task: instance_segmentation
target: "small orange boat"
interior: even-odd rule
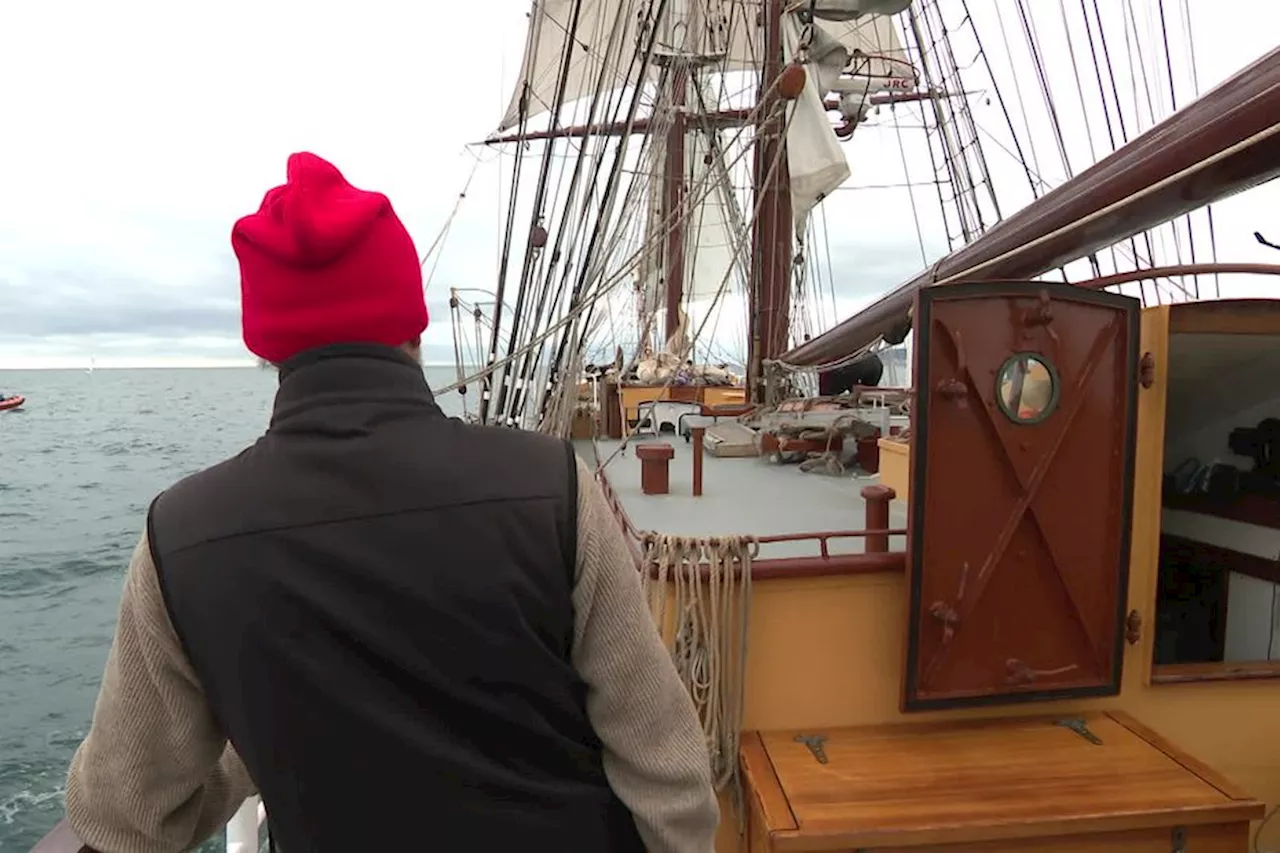
[[[16,395],[0,399],[0,411],[14,410],[22,406],[26,399],[20,395]]]

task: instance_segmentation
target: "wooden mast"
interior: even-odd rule
[[[667,75],[669,96],[672,118],[666,136],[663,181],[662,221],[667,224],[666,233],[664,275],[666,317],[665,322],[665,340],[669,340],[679,329],[681,307],[684,295],[686,226],[684,205],[685,197],[686,149],[687,118],[685,112],[688,77],[687,63],[682,55],[672,55]]]
[[[763,19],[764,58],[761,71],[760,102],[757,110],[723,110],[703,117],[713,125],[731,126],[743,122],[756,112],[756,143],[753,153],[753,183],[758,213],[753,222],[751,266],[748,291],[748,318],[747,391],[752,402],[763,400],[763,363],[778,358],[789,344],[793,213],[785,138],[786,114],[775,84],[783,69],[782,28],[785,0],[764,0]],[[665,257],[663,267],[666,315],[665,330],[668,340],[678,329],[684,290],[687,226],[684,207],[688,117],[685,111],[689,76],[687,55],[671,55],[667,82],[672,119],[666,133],[663,178],[662,212],[665,229]],[[485,141],[488,145],[544,139],[647,132],[653,122],[643,121],[575,126],[499,136]],[[874,104],[939,97],[936,93],[883,93],[872,97]]]
[[[782,34],[783,0],[764,0],[764,59],[760,83],[762,99],[756,133],[753,182],[759,203],[757,216],[753,225],[752,263],[748,301],[748,336],[747,391],[751,402],[762,402],[764,394],[763,363],[778,357],[787,347],[789,327],[792,211],[785,138],[785,116],[775,84],[782,71]]]

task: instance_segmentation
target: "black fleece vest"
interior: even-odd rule
[[[353,346],[307,353],[284,367],[269,430],[257,443],[233,459],[181,481],[155,500],[149,518],[150,541],[171,619],[221,725],[263,794],[274,838],[283,852],[390,850],[642,851],[633,819],[604,778],[600,744],[585,714],[585,687],[570,663],[577,482],[572,449],[564,442],[531,433],[468,425],[442,415],[417,365],[393,349]]]

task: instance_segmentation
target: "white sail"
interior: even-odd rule
[[[709,302],[724,294],[730,293],[745,273],[745,259],[750,258],[750,245],[741,246],[739,236],[745,233],[724,160],[724,148],[719,143],[712,152],[712,138],[705,132],[691,132],[686,143],[687,172],[689,176],[690,202],[685,241],[685,301],[692,303]]]
[[[641,56],[653,23],[645,17],[658,6],[643,0],[533,0],[522,68],[498,131],[508,130],[521,122],[521,102],[527,98],[526,119],[547,113],[554,103],[569,34],[573,32],[573,46],[564,82],[563,105],[591,96],[599,88],[611,92],[643,82],[630,76],[638,48]],[[677,53],[707,58],[722,72],[759,69],[763,50],[762,30],[756,19],[762,0],[687,0],[683,12],[670,12],[671,21],[660,22],[654,56]],[[912,78],[906,55],[891,18],[871,13],[846,21],[820,20],[814,25],[844,45],[851,55],[866,57],[864,73],[907,80]],[[795,4],[795,10],[807,10],[808,1]],[[657,63],[650,63],[651,80],[657,73]],[[578,16],[575,29],[573,16],[576,7]]]
[[[652,139],[651,152],[647,169],[650,176],[645,192],[647,203],[647,215],[641,257],[636,269],[636,285],[640,296],[639,309],[642,316],[655,316],[664,306],[661,283],[664,276],[663,268],[665,253],[665,230],[663,226],[663,183],[661,178],[665,156],[665,142],[660,136]]]

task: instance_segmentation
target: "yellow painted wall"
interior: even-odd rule
[[[879,460],[879,483],[893,488],[895,492],[895,500],[907,501],[909,493],[910,445],[906,442],[890,438],[880,438],[877,442],[880,453]]]
[[[901,575],[762,581],[754,585],[748,648],[744,729],[821,729],[849,725],[1120,707],[1273,807],[1280,802],[1280,680],[1164,685],[1150,685],[1159,530],[1165,396],[1161,366],[1167,364],[1168,307],[1144,311],[1142,352],[1152,352],[1157,365],[1155,385],[1139,391],[1139,434],[1128,606],[1141,612],[1143,629],[1139,644],[1126,647],[1121,695],[1105,699],[904,715],[898,710],[907,628],[907,583]],[[718,852],[741,851],[736,818],[726,809]],[[1280,828],[1274,821],[1263,836],[1263,849],[1280,846]]]

